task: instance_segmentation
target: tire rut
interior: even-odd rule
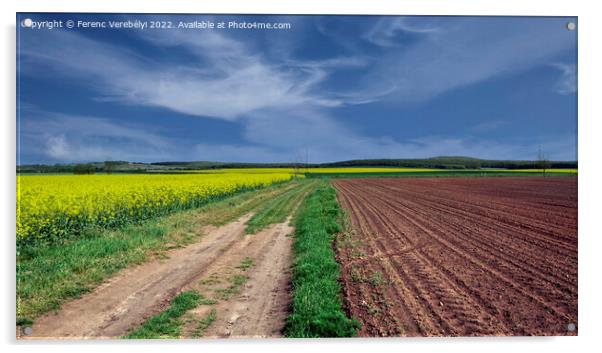
[[[364,256],[352,257],[344,250],[338,255],[343,263],[343,278],[346,302],[352,313],[369,320],[368,329],[362,331],[362,335],[373,335],[383,330],[379,326],[390,326],[400,318],[406,335],[451,335],[570,334],[563,330],[567,322],[576,322],[576,212],[571,211],[545,229],[542,220],[554,216],[560,209],[576,207],[576,189],[571,178],[548,178],[540,182],[531,178],[486,178],[489,180],[467,181],[456,178],[410,180],[399,179],[339,180],[334,182],[342,207],[348,211],[352,225],[357,229],[363,243]],[[355,300],[370,295],[369,287],[363,286],[360,294],[357,290],[358,284],[351,281],[348,269],[358,267],[381,269],[388,280],[394,283],[393,288],[383,290],[386,299],[402,303],[396,312],[388,306],[390,318],[377,321],[361,311]],[[530,208],[534,213],[535,220],[529,220],[524,211],[512,218],[508,211],[514,197],[523,196],[517,203]],[[560,193],[545,188],[564,186]],[[500,229],[508,235],[504,240],[499,235]],[[540,197],[535,197],[539,190],[543,190]],[[531,254],[542,254],[546,256],[535,257]],[[470,197],[466,196],[467,189],[471,191]],[[541,202],[536,208],[532,202]],[[410,316],[415,323],[408,322]]]

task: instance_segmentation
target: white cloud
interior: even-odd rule
[[[383,158],[416,158],[446,155],[473,156],[496,159],[528,158],[536,153],[539,145],[554,160],[576,160],[574,137],[559,136],[549,139],[536,139],[532,141],[519,143],[475,140],[461,137],[427,136],[400,141],[386,137],[366,137],[350,129],[331,117],[313,110],[298,110],[288,112],[293,119],[284,120],[273,114],[266,114],[243,120],[245,141],[233,144],[216,144],[165,138],[147,124],[143,126],[119,123],[98,117],[76,116],[44,112],[25,112],[28,116],[21,128],[21,148],[19,152],[25,155],[40,155],[57,162],[84,162],[110,160],[121,160],[153,162],[171,160],[200,160],[242,162],[291,162],[304,159],[307,152],[311,163],[356,159]]]
[[[529,18],[508,20],[504,18],[457,18],[439,22],[437,32],[430,32],[428,37],[405,46],[388,50],[375,71],[367,75],[359,85],[367,90],[377,90],[383,87],[396,87],[396,91],[388,96],[388,100],[397,104],[403,104],[411,102],[424,102],[446,92],[501,76],[516,74],[537,66],[546,66],[559,55],[574,49],[576,33],[564,30],[564,22],[560,19],[556,20]]]
[[[561,76],[555,85],[555,89],[557,93],[564,95],[575,93],[577,90],[577,74],[576,65],[572,64],[554,63],[556,64],[551,65],[556,68],[561,72]]]
[[[529,141],[520,141],[505,139],[508,141],[486,140],[464,136],[422,136],[405,140],[397,140],[386,136],[374,137],[365,136],[360,132],[349,128],[339,120],[317,111],[302,109],[288,112],[289,119],[285,121],[272,113],[254,117],[245,121],[244,138],[255,146],[260,146],[267,151],[277,151],[287,159],[278,158],[277,161],[290,161],[291,156],[304,156],[306,150],[313,162],[322,162],[355,159],[386,158],[423,158],[443,155],[468,156],[496,159],[532,158],[537,151],[537,146],[541,145],[553,159],[576,160],[575,138],[570,136],[555,136],[551,138],[531,137]],[[500,121],[480,128],[490,129],[502,126],[504,122]],[[223,145],[221,151],[225,150]]]
[[[117,123],[99,117],[77,116],[32,110],[27,110],[20,114],[25,117],[20,127],[20,154],[44,156],[58,162],[81,162],[110,160],[151,161],[174,158],[177,154],[171,141],[152,131],[149,126],[140,126]]]
[[[418,18],[404,17],[382,17],[363,37],[374,44],[385,47],[400,46],[400,42],[397,37],[405,33],[422,34],[430,34],[440,32],[439,26],[434,23],[430,23],[432,19],[422,17]]]
[[[66,140],[65,135],[60,134],[58,135],[50,135],[46,137],[46,152],[48,156],[54,159],[63,160],[68,160],[72,155],[72,149],[68,144]]]
[[[472,132],[479,133],[484,133],[493,131],[498,129],[504,126],[507,122],[503,120],[495,119],[497,120],[490,120],[484,121],[475,125],[468,129]]]
[[[160,47],[180,47],[198,57],[198,64],[191,63],[185,66],[159,64],[122,48],[92,40],[70,32],[56,31],[48,34],[49,38],[33,37],[22,52],[25,59],[23,74],[40,74],[40,64],[69,77],[77,77],[99,88],[102,100],[112,100],[135,104],[156,106],[191,115],[211,117],[234,121],[251,112],[263,109],[287,109],[292,106],[309,105],[330,107],[342,104],[339,99],[333,99],[311,91],[327,77],[326,69],[334,67],[360,65],[360,60],[336,58],[322,62],[289,63],[273,65],[266,62],[261,56],[249,50],[245,44],[213,32],[191,33],[180,31],[164,31],[152,36],[147,35],[142,37]]]
[[[404,18],[386,18],[365,35],[367,39],[388,49],[385,53],[370,58],[359,52],[349,56],[314,61],[284,60],[272,63],[250,42],[242,42],[215,32],[158,31],[145,33],[142,38],[159,50],[183,50],[192,58],[185,64],[160,62],[132,51],[70,32],[48,30],[45,35],[26,38],[28,45],[21,45],[23,58],[22,74],[79,79],[101,92],[100,99],[138,105],[154,106],[189,115],[236,121],[242,124],[244,140],[237,144],[173,143],[156,132],[95,117],[50,116],[43,119],[43,125],[22,130],[41,138],[46,144],[37,152],[58,160],[86,160],[119,159],[152,161],[170,160],[288,161],[307,150],[313,161],[330,161],[342,159],[424,157],[439,155],[467,155],[491,158],[513,158],[530,153],[531,145],[478,142],[460,138],[430,136],[404,141],[396,141],[386,136],[368,137],[347,127],[343,117],[333,118],[330,109],[348,104],[361,104],[384,100],[396,104],[423,102],[446,92],[505,74],[514,74],[549,61],[574,43],[569,36],[575,34],[564,30],[557,40],[549,42],[556,28],[545,25],[531,26],[532,18],[517,22],[511,27],[496,19],[480,22],[472,19],[431,23]],[[342,68],[368,68],[362,79],[347,89],[328,92],[322,87],[332,72]],[[405,47],[397,47],[395,37],[409,33],[423,38]],[[553,159],[563,156],[562,148],[554,146]],[[562,83],[558,91],[568,92],[570,85]],[[570,71],[559,67],[566,79],[570,78]]]
[[[142,38],[158,48],[185,50],[198,59],[184,65],[157,63],[130,50],[93,40],[71,32],[57,31],[41,36],[34,36],[21,48],[26,64],[35,60],[21,72],[40,74],[40,67],[49,66],[67,76],[76,76],[99,88],[104,100],[111,99],[128,103],[156,106],[191,115],[212,117],[234,121],[252,112],[277,109],[285,110],[302,105],[327,108],[386,100],[399,104],[424,101],[451,90],[503,75],[516,73],[538,65],[548,65],[551,59],[574,46],[574,33],[563,29],[561,22],[547,19],[505,19],[402,17],[386,17],[377,21],[365,36],[372,41],[398,43],[394,39],[400,33],[425,34],[422,39],[398,48],[393,45],[381,55],[368,58],[364,49],[349,56],[316,61],[299,61],[284,54],[284,60],[270,62],[253,41],[243,42],[216,32],[160,31],[142,33]],[[339,69],[370,66],[352,87],[329,92],[320,85],[328,81],[330,73]],[[563,72],[563,78],[556,88],[562,94],[572,91],[570,66],[558,66]]]

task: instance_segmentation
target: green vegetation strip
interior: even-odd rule
[[[335,234],[341,230],[339,222],[341,211],[336,200],[335,191],[326,181],[322,181],[318,188],[309,195],[301,205],[295,221],[296,228],[293,249],[293,272],[292,279],[293,289],[292,312],[288,318],[284,332],[287,337],[343,337],[356,336],[359,324],[356,320],[348,319],[343,311],[340,296],[340,287],[338,281],[340,272],[332,246]]]
[[[210,224],[218,226],[232,221],[253,210],[263,203],[296,186],[293,182],[270,187],[265,189],[246,192],[205,206],[199,209],[185,211],[147,221],[137,225],[130,225],[118,230],[89,230],[80,238],[67,240],[59,244],[32,246],[21,248],[17,253],[16,283],[17,309],[17,324],[28,323],[40,315],[53,310],[58,310],[65,300],[78,297],[87,292],[118,271],[130,265],[142,263],[154,254],[160,257],[164,251],[187,244],[198,238],[200,227]]]
[[[123,338],[132,339],[147,339],[170,338],[179,338],[183,321],[178,319],[188,311],[196,307],[201,299],[201,295],[195,290],[183,292],[173,298],[168,309],[156,315],[145,321],[143,325]],[[201,326],[201,333],[203,328]]]
[[[317,184],[316,180],[298,182],[298,186],[265,203],[263,207],[247,222],[247,226],[245,230],[247,234],[253,234],[268,227],[269,225],[284,222],[287,218],[299,204],[301,201]]]
[[[205,317],[203,319],[199,320],[197,326],[192,334],[192,338],[198,338],[203,336],[204,332],[204,330],[208,328],[215,320],[217,315],[216,309],[212,309],[209,314]]]

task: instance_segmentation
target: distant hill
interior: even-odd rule
[[[312,163],[308,164],[300,163],[246,163],[203,161],[180,162],[174,161],[148,163],[121,161],[95,162],[86,164],[87,168],[99,172],[129,173],[136,172],[142,173],[155,171],[198,170],[229,168],[291,168],[298,166],[315,168],[326,167],[404,167],[448,169],[475,169],[490,168],[523,169],[538,168],[538,161],[532,160],[490,160],[459,156],[441,156],[432,158],[412,159],[374,159],[352,160],[327,163]],[[24,173],[70,173],[82,168],[82,164],[58,164],[50,165],[38,164],[17,166],[17,172]],[[578,161],[550,161],[548,168],[578,168]]]
[[[353,160],[322,164],[323,167],[343,167],[364,166],[385,167],[383,166],[396,167],[413,167],[445,169],[469,169],[492,168],[520,169],[537,168],[539,161],[531,160],[490,160],[459,156],[440,156],[431,158],[419,159],[377,159]],[[550,161],[550,168],[577,168],[578,163],[575,161]]]

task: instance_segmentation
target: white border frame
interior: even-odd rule
[[[4,230],[2,235],[4,258],[2,262],[3,288],[1,292],[3,306],[0,333],[4,347],[10,351],[61,352],[103,352],[108,349],[121,351],[143,349],[147,352],[162,352],[169,349],[176,349],[181,352],[197,352],[201,350],[229,351],[233,349],[244,349],[250,352],[304,352],[310,349],[378,350],[384,352],[402,351],[447,352],[506,352],[510,350],[552,352],[573,352],[600,345],[599,339],[601,286],[598,271],[602,266],[600,252],[602,248],[597,221],[601,189],[597,180],[601,176],[600,155],[596,152],[602,150],[598,135],[602,115],[598,85],[601,81],[599,65],[602,61],[600,43],[602,12],[596,10],[594,1],[556,0],[492,0],[488,1],[468,0],[375,0],[355,1],[327,0],[311,1],[246,0],[194,1],[175,0],[163,1],[137,1],[111,0],[79,2],[64,0],[22,0],[17,3],[2,2],[2,48],[0,57],[4,81],[0,87],[4,114],[2,121],[2,150],[0,164],[3,168],[0,220]],[[579,34],[579,100],[578,135],[579,171],[579,337],[448,338],[348,339],[298,340],[214,340],[166,342],[17,342],[14,337],[15,291],[15,247],[14,243],[15,221],[15,12],[105,12],[170,13],[339,14],[456,15],[495,15],[578,16]]]

